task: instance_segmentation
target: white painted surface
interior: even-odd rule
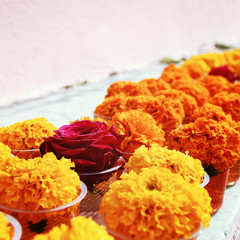
[[[164,56],[180,57],[186,55],[195,54],[208,49],[215,42],[233,43],[240,40],[239,24],[240,20],[240,0],[171,0],[93,0],[89,1],[79,0],[0,0],[0,106],[6,106],[16,101],[20,101],[42,95],[58,89],[63,86],[80,81],[98,82],[104,79],[110,72],[139,69],[155,63]]]

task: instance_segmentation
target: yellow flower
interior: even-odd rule
[[[0,142],[0,165],[1,165],[3,161],[8,159],[11,158],[11,150],[8,146],[3,144],[3,143]]]
[[[11,224],[6,217],[1,211],[0,214],[0,240],[11,240],[13,236],[14,232],[14,230]]]
[[[44,137],[52,136],[54,132],[52,131],[57,129],[54,125],[48,122],[47,121],[44,117],[40,118],[37,118],[20,122],[16,122],[16,123],[6,127],[1,127],[0,130],[0,142],[4,143],[4,144],[9,146],[12,150],[15,149],[19,150],[28,149],[34,149],[39,148],[40,144],[44,141]]]
[[[75,166],[70,159],[63,158],[59,161],[53,153],[49,153],[41,157],[27,160],[16,157],[12,157],[0,164],[0,204],[11,208],[25,210],[38,210],[49,209],[66,204],[77,198],[81,191],[81,183],[78,175],[70,168]]]
[[[193,158],[187,154],[174,150],[170,150],[165,147],[164,148],[154,145],[148,149],[144,146],[139,147],[133,154],[125,165],[125,168],[129,170],[135,171],[137,173],[141,173],[142,169],[147,167],[157,166],[161,168],[165,167],[171,170],[172,173],[177,173],[181,175],[187,182],[194,183],[201,183],[203,179],[205,172],[200,160]]]
[[[169,169],[156,167],[144,168],[141,173],[137,174],[133,171],[128,174],[123,174],[121,178],[110,185],[110,189],[103,197],[100,209],[100,213],[104,213],[104,218],[108,227],[112,230],[137,240],[152,240],[159,239],[164,240],[168,239],[175,240],[188,237],[199,228],[201,222],[208,228],[211,217],[210,214],[212,210],[210,204],[211,199],[208,194],[207,190],[203,188],[198,184],[188,183],[179,174],[173,174]]]
[[[84,240],[114,240],[114,238],[113,237],[109,235],[104,226],[99,225],[91,218],[87,218],[83,216],[79,216],[71,220],[70,225],[70,226],[63,224],[59,226],[54,227],[51,231],[45,234],[40,234],[35,236],[33,240],[75,240],[79,239]]]

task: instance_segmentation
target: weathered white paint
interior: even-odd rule
[[[5,106],[14,102],[40,96],[66,85],[80,81],[102,81],[110,72],[137,69],[142,68],[154,63],[166,55],[175,57],[197,53],[202,46],[211,46],[215,42],[233,43],[240,39],[239,25],[240,21],[240,0],[234,0],[173,0],[92,0],[88,1],[78,0],[0,0],[0,106]]]

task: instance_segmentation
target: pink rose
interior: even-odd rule
[[[109,129],[106,123],[97,121],[84,120],[82,121],[76,121],[69,125],[65,125],[59,128],[59,130],[54,131],[55,135],[54,136],[45,138],[45,141],[41,144],[40,149],[41,153],[44,154],[48,152],[53,152],[56,156],[59,159],[63,157],[71,159],[75,164],[75,171],[79,173],[93,173],[102,171],[113,167],[119,164],[123,164],[125,162],[119,158],[123,153],[118,149],[121,143],[125,137],[125,135],[119,135],[116,130],[114,126]]]

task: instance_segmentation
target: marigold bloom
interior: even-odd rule
[[[117,81],[109,86],[107,90],[107,94],[106,94],[105,98],[112,96],[114,96],[118,94],[122,94],[128,96],[148,95],[151,95],[151,93],[149,89],[148,88],[146,83],[139,84],[138,82],[126,81]]]
[[[124,112],[115,114],[112,119],[112,122],[108,123],[115,126],[119,134],[127,135],[121,144],[120,149],[124,152],[131,153],[135,151],[138,147],[144,145],[147,147],[149,147],[155,143],[156,143],[162,146],[164,142],[165,138],[165,133],[162,129],[161,126],[157,126],[156,122],[151,115],[145,112],[138,110],[131,110]]]
[[[95,108],[94,114],[105,117],[107,116],[112,117],[115,113],[125,111],[127,98],[126,96],[122,94],[117,94],[119,95],[109,97],[104,99],[104,101]]]
[[[172,86],[172,88],[183,91],[188,94],[192,96],[196,99],[197,103],[198,106],[202,106],[203,104],[209,100],[210,95],[208,90],[202,85],[198,82],[193,82],[190,84],[183,84],[185,83],[179,84]]]
[[[175,64],[170,64],[165,68],[164,69],[160,78],[161,79],[168,83],[172,88],[172,86],[176,86],[179,84],[190,84],[194,81],[186,70],[175,66]]]
[[[232,93],[225,92],[221,92],[216,94],[211,98],[210,103],[211,103],[215,105],[221,106],[223,110],[226,114],[231,114],[233,120],[238,121],[240,121],[240,94],[232,92]]]
[[[172,173],[177,173],[181,175],[187,182],[194,183],[201,183],[203,179],[205,172],[200,160],[193,158],[187,154],[174,150],[170,150],[165,147],[164,148],[157,145],[152,145],[149,149],[144,146],[138,147],[125,165],[125,168],[129,171],[133,170],[134,172],[139,173],[141,172],[143,168],[154,166],[163,167],[170,169]]]
[[[110,185],[110,189],[103,197],[99,213],[104,213],[104,218],[107,226],[112,230],[137,240],[153,240],[158,239],[165,240],[169,239],[176,240],[189,237],[195,231],[199,228],[201,221],[207,227],[209,226],[211,209],[210,204],[211,199],[208,194],[207,190],[203,188],[198,184],[193,184],[186,181],[178,174],[173,174],[169,169],[156,167],[144,168],[141,173],[137,174],[133,171],[128,174],[123,174],[120,180],[115,181]]]
[[[1,162],[5,161],[4,162],[10,158],[11,158],[11,150],[8,146],[3,144],[3,143],[0,142],[0,164],[1,166]]]
[[[230,93],[233,92],[240,94],[240,81],[238,82],[230,85],[230,86],[227,91]]]
[[[225,51],[223,54],[225,58],[226,62],[225,66],[226,64],[230,69],[230,70],[239,75],[240,75],[240,49],[235,49],[231,51]]]
[[[62,224],[59,226],[54,227],[50,232],[43,234],[39,234],[35,236],[33,240],[75,240],[79,239],[84,240],[114,240],[114,238],[113,237],[109,235],[104,226],[98,225],[91,217],[87,218],[83,216],[79,216],[74,218],[70,220],[70,225]]]
[[[197,108],[193,115],[192,114],[191,120],[194,121],[199,118],[202,117],[206,118],[207,119],[212,119],[216,121],[227,121],[230,123],[232,123],[232,118],[230,114],[226,114],[222,109],[220,106],[217,106],[209,103],[205,103],[202,107]]]
[[[66,204],[77,198],[81,191],[81,183],[78,174],[70,169],[75,166],[70,159],[63,158],[59,161],[52,152],[41,157],[27,160],[16,157],[12,157],[5,161],[1,161],[0,168],[0,204],[11,208],[25,210],[38,210],[49,209]]]
[[[217,170],[227,170],[233,166],[240,158],[240,133],[229,123],[225,121],[217,121],[210,119],[198,118],[195,122],[183,125],[177,129],[173,130],[168,136],[166,140],[166,145],[171,149],[175,149],[184,152],[188,151],[190,156],[201,160],[203,165],[205,169],[209,167],[213,167]]]
[[[170,85],[162,79],[161,78],[157,79],[151,78],[147,78],[149,79],[144,79],[138,82],[138,84],[147,84],[147,86],[151,93],[153,94],[157,91],[160,90],[167,90],[171,89]]]
[[[221,76],[207,75],[205,75],[198,79],[197,82],[198,82],[206,88],[207,88],[209,92],[211,97],[215,95],[217,93],[222,91],[226,91],[232,84],[225,78]]]
[[[185,117],[190,117],[197,108],[197,104],[196,99],[192,96],[180,90],[172,89],[170,90],[160,90],[155,93],[154,96],[158,96],[163,95],[167,97],[167,98],[178,99],[179,99],[183,106],[185,114]]]
[[[9,146],[12,150],[17,149],[15,150],[37,149],[44,140],[43,138],[46,137],[53,135],[53,130],[57,129],[54,125],[48,122],[46,118],[42,117],[41,118],[37,118],[28,120],[25,120],[21,122],[17,122],[9,126],[0,128],[0,142],[4,143],[4,144]]]
[[[155,97],[151,96],[139,96],[137,97],[128,97],[127,100],[126,105],[126,109],[130,110],[131,109],[136,109],[141,110],[148,113],[153,116],[157,124],[158,125],[162,124],[162,129],[166,131],[169,131],[176,128],[181,124],[183,119],[185,116],[184,110],[182,105],[180,101],[171,99],[164,96],[159,96]]]
[[[11,224],[6,217],[1,211],[0,214],[0,240],[11,240],[13,236],[14,232],[14,230]]]

